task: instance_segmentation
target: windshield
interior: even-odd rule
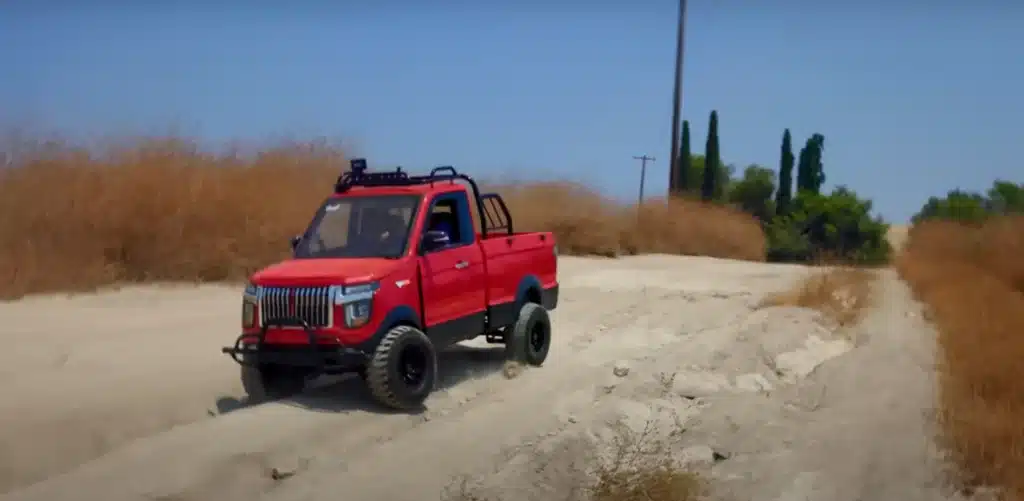
[[[295,258],[356,258],[375,257],[398,258],[406,251],[408,237],[420,198],[418,195],[378,195],[374,196],[356,196],[328,199],[321,207],[295,250]]]

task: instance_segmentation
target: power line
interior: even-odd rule
[[[656,160],[656,158],[645,155],[639,156],[633,156],[633,159],[641,161],[641,170],[639,191],[638,202],[638,206],[643,203],[644,191],[645,180],[646,174],[646,168],[648,161],[653,162]]]

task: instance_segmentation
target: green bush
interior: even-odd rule
[[[729,203],[754,216],[764,224],[770,222],[776,212],[776,205],[773,195],[776,189],[776,176],[774,170],[753,163],[744,170],[742,178],[730,182],[726,198]]]
[[[768,241],[768,259],[772,261],[808,261],[820,259],[837,260],[862,264],[873,264],[886,262],[892,250],[885,236],[889,226],[878,217],[872,217],[870,213],[872,206],[870,201],[861,199],[852,191],[843,186],[826,195],[804,192],[794,199],[789,213],[775,218],[765,227]]]
[[[952,190],[944,198],[930,197],[922,208],[911,220],[915,224],[927,219],[941,219],[954,220],[966,223],[980,223],[990,215],[988,208],[988,202],[982,195],[958,190]]]
[[[980,224],[993,215],[1024,214],[1024,185],[1004,180],[996,180],[985,195],[956,189],[948,192],[944,198],[930,197],[918,213],[913,216],[912,222],[916,224],[929,219],[940,219],[951,220],[966,224]]]
[[[801,228],[794,220],[794,215],[788,216],[778,216],[772,219],[765,227],[765,232],[768,245],[766,259],[773,262],[798,262],[810,260],[813,256],[814,252],[809,236],[802,232]]]

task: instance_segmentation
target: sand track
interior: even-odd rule
[[[615,260],[563,258],[561,265],[562,303],[554,314],[555,340],[548,363],[508,380],[502,374],[502,347],[473,342],[444,353],[440,386],[421,415],[387,413],[374,406],[355,378],[326,381],[296,399],[250,407],[242,405],[236,367],[217,350],[235,336],[239,291],[222,287],[132,289],[78,298],[38,298],[0,305],[5,349],[0,355],[0,486],[3,500],[141,500],[270,499],[293,500],[431,500],[459,474],[485,479],[479,487],[529,495],[542,486],[532,462],[547,455],[549,467],[541,474],[558,483],[558,463],[608,440],[612,422],[636,428],[655,421],[663,428],[686,427],[680,451],[707,468],[724,499],[815,500],[939,499],[927,413],[932,403],[930,332],[902,285],[888,272],[880,272],[881,304],[856,331],[839,336],[822,327],[812,312],[786,308],[754,309],[764,294],[787,288],[808,273],[807,268],[696,258],[650,256]],[[290,476],[283,481],[270,478],[274,467]],[[631,369],[624,377],[613,375],[614,366]]]

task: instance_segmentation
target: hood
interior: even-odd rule
[[[382,258],[316,258],[314,259],[297,259],[285,261],[272,265],[254,274],[251,279],[256,285],[269,286],[307,286],[350,285],[379,280],[396,270],[402,261]]]

